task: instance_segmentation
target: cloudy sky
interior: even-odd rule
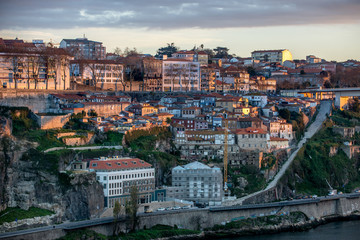
[[[195,1],[167,0],[66,0],[60,1],[46,0],[0,0],[0,38],[21,38],[25,40],[42,39],[47,42],[51,40],[58,43],[64,38],[75,38],[85,36],[90,39],[103,42],[109,52],[116,47],[123,49],[127,47],[135,47],[143,53],[155,54],[158,48],[173,42],[182,49],[186,49],[203,44],[207,48],[214,48],[218,46],[225,46],[229,48],[230,52],[242,57],[250,56],[251,51],[258,49],[289,49],[293,54],[294,58],[305,58],[306,55],[313,54],[328,60],[335,60],[360,59],[360,0],[199,0]]]

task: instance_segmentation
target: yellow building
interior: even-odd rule
[[[288,60],[291,61],[292,59],[292,55],[290,51],[286,49],[281,49],[279,50],[257,50],[252,52],[252,59],[254,60],[258,60],[266,62],[280,62],[282,65],[283,63],[283,62]]]

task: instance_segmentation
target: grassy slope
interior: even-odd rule
[[[44,209],[32,207],[30,207],[29,210],[23,210],[19,208],[8,208],[0,213],[0,225],[4,223],[5,222],[11,222],[17,220],[25,219],[30,218],[41,216],[51,215],[55,213],[54,212]]]
[[[348,159],[344,152],[339,149],[338,153],[331,157],[329,155],[330,147],[340,147],[346,139],[344,139],[339,135],[337,135],[332,132],[332,128],[335,123],[342,126],[353,126],[353,122],[348,118],[339,112],[334,112],[334,115],[331,117],[332,121],[327,121],[321,130],[312,137],[298,153],[292,165],[286,173],[282,180],[290,189],[302,194],[311,194],[326,195],[329,188],[325,180],[326,178],[334,188],[340,191],[349,192],[360,186],[360,171],[359,173],[360,162],[359,158]],[[356,140],[358,145],[360,142],[360,136],[357,135],[352,139],[347,140]]]

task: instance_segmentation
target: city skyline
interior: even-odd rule
[[[66,38],[77,38],[85,36],[89,39],[102,42],[110,53],[117,47],[122,49],[135,47],[143,53],[155,54],[157,49],[173,42],[182,49],[190,49],[203,43],[205,48],[228,47],[231,53],[241,57],[250,57],[252,51],[264,49],[289,49],[293,54],[294,59],[304,59],[306,55],[312,54],[327,60],[344,61],[348,59],[360,59],[360,47],[356,40],[360,38],[360,3],[354,0],[342,1],[337,0],[327,1],[302,1],[300,5],[294,1],[233,1],[227,4],[217,1],[185,1],[179,2],[158,0],[150,4],[144,1],[108,1],[104,3],[93,1],[66,2],[26,1],[19,0],[10,2],[0,1],[0,14],[2,18],[0,25],[0,36],[4,38],[19,38],[28,41],[35,39],[42,39],[47,42],[51,40],[56,43]]]

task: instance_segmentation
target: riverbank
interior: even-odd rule
[[[347,221],[351,221],[360,220],[360,213],[356,213],[346,217],[340,216],[329,216],[325,218],[318,220],[312,220],[305,218],[298,218],[299,221],[290,222],[288,217],[284,217],[280,223],[274,225],[270,225],[262,224],[267,221],[263,221],[265,217],[261,217],[254,221],[260,223],[260,225],[255,225],[251,226],[244,224],[239,228],[232,228],[227,224],[223,226],[217,230],[206,230],[196,237],[190,239],[199,239],[203,240],[208,239],[212,239],[235,238],[245,236],[263,235],[270,234],[275,234],[285,232],[299,232],[311,230],[323,225],[334,222]],[[236,226],[240,224],[229,223],[231,224]],[[245,218],[244,222],[249,221]]]
[[[118,236],[105,236],[89,230],[83,231],[85,230],[74,231],[71,233],[60,239],[72,240],[83,239],[91,236],[92,238],[99,239],[116,239],[137,240],[151,239],[172,240],[188,240],[225,239],[230,239],[249,236],[262,236],[272,234],[278,234],[286,232],[302,232],[311,230],[323,225],[334,222],[349,221],[353,221],[360,220],[360,213],[356,213],[352,215],[344,217],[338,216],[330,216],[317,220],[310,220],[306,215],[301,212],[293,212],[286,215],[273,215],[254,218],[249,218],[230,222],[223,225],[215,225],[214,227],[200,231],[196,231],[183,229],[177,229],[177,227],[165,226],[156,226],[151,229],[143,230],[139,230],[135,232],[127,234],[121,234]]]

